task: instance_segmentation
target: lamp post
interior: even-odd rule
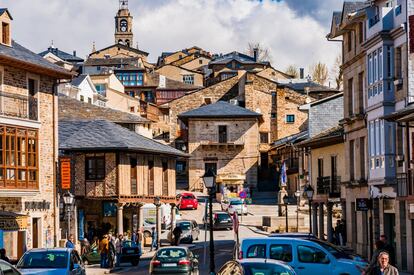
[[[312,234],[312,225],[311,220],[312,212],[311,214],[312,208],[312,206],[311,205],[314,193],[314,190],[310,184],[309,184],[305,187],[304,191],[308,200],[309,206],[309,233]]]
[[[160,199],[160,197],[156,196],[158,197],[154,197],[154,204],[156,207],[156,228],[157,238],[156,240],[157,246],[158,249],[160,245],[160,221],[159,208],[161,204]]]
[[[300,201],[301,191],[299,190],[298,189],[295,193],[297,208],[296,223],[297,227],[296,228],[296,232],[299,232],[299,207]]]
[[[211,168],[209,168],[205,173],[203,176],[204,186],[208,189],[209,195],[209,227],[210,233],[209,250],[210,260],[210,274],[215,274],[215,264],[214,253],[215,255],[214,248],[213,224],[212,205],[213,197],[215,189],[215,184],[216,176],[214,172],[213,172]]]
[[[285,206],[286,223],[286,234],[288,231],[288,207],[289,199],[288,195],[285,195],[283,198],[283,202]]]
[[[68,237],[70,236],[70,232],[71,214],[71,207],[74,201],[74,196],[68,191],[62,196],[66,207],[67,217],[68,221],[67,236]]]

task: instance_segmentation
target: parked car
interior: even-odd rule
[[[230,231],[233,227],[233,220],[229,213],[222,211],[217,211],[213,212],[213,230],[220,229],[230,229]],[[208,214],[206,218],[206,216],[204,216],[203,221],[204,225],[205,223],[208,229],[209,227],[209,221]]]
[[[181,193],[178,197],[179,202],[178,203],[178,207],[180,210],[187,209],[195,209],[195,211],[198,207],[198,201],[194,194],[185,192],[187,193]]]
[[[193,254],[190,250],[186,247],[171,246],[171,247],[160,248],[157,252],[153,257],[150,263],[149,273],[152,275],[155,274],[179,274],[194,275],[199,274],[198,265],[198,256]]]
[[[325,247],[314,241],[297,238],[279,237],[264,237],[260,238],[247,238],[242,241],[239,258],[269,258],[284,261],[294,269],[298,275],[312,274],[341,275],[347,274],[350,275],[360,275],[367,263],[355,260],[343,253],[338,252],[330,247]]]
[[[21,257],[16,267],[22,274],[27,275],[85,275],[85,269],[81,259],[75,250],[68,248],[52,248],[48,249],[42,248],[36,248],[28,251]]]
[[[123,263],[130,263],[134,266],[137,266],[140,260],[141,254],[140,248],[134,243],[132,241],[128,240],[124,240],[122,244],[122,252],[120,262]],[[82,260],[85,265],[91,264],[95,264],[100,263],[100,255],[98,251],[96,250],[90,250],[82,256]]]
[[[243,259],[238,261],[232,260],[227,262],[219,269],[218,275],[226,275],[231,274],[246,275],[267,274],[292,275],[296,275],[295,271],[288,265],[284,262],[270,259]]]
[[[0,261],[0,274],[9,275],[19,275],[23,274],[19,271],[13,266],[9,263],[5,261],[1,260]]]
[[[180,243],[193,243],[194,240],[198,240],[198,239],[200,232],[199,227],[196,221],[194,220],[179,220],[181,221],[177,221],[176,226],[181,228],[182,232],[181,236]],[[171,231],[169,231],[167,237],[168,241],[172,244],[174,237],[171,233]]]
[[[236,198],[233,199],[225,200],[221,203],[222,210],[225,211],[226,211],[231,215],[236,212],[237,214],[242,215],[247,215],[248,211],[247,206],[242,199]]]

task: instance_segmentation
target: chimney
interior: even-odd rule
[[[304,79],[304,68],[300,68],[300,79]]]
[[[77,57],[76,56],[76,50],[73,51],[73,56]]]
[[[259,61],[258,60],[258,53],[259,49],[258,48],[254,48],[253,51],[253,57],[255,62]]]

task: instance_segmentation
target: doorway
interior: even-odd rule
[[[32,248],[37,248],[41,247],[39,246],[40,234],[39,235],[40,229],[40,218],[32,218]]]

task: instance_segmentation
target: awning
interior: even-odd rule
[[[245,182],[246,176],[243,174],[219,174],[218,176],[217,174],[216,181],[218,183],[235,185],[241,185]]]
[[[0,230],[11,231],[13,231],[24,230],[28,228],[28,216],[11,212],[4,211],[0,211]]]

